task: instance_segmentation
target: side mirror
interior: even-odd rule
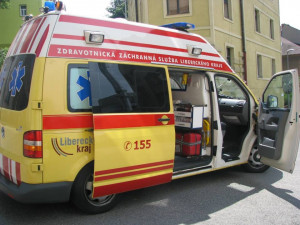
[[[269,95],[267,98],[267,107],[270,108],[277,108],[278,106],[278,98],[277,96]]]

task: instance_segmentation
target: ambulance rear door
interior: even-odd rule
[[[115,63],[101,62],[90,62],[89,64],[93,115],[94,129],[94,142],[95,150],[93,197],[98,197],[132,190],[151,186],[171,181],[174,161],[175,143],[175,139],[174,116],[168,75],[166,67],[159,66],[119,64]]]
[[[260,104],[260,110],[258,120],[258,150],[261,157],[261,162],[267,165],[269,165],[288,172],[292,173],[294,168],[299,146],[300,131],[299,114],[300,110],[299,87],[298,74],[296,70],[289,70],[274,75],[268,84],[263,94]]]

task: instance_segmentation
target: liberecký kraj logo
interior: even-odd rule
[[[73,153],[69,153],[64,150],[66,147],[76,147],[76,153],[89,153],[89,155],[92,151],[92,146],[94,142],[93,138],[92,137],[84,138],[74,138],[65,137],[61,138],[51,138],[51,142],[53,147],[55,151],[58,155],[67,157],[68,156],[74,155]]]

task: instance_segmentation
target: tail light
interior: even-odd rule
[[[42,158],[43,156],[42,137],[42,131],[29,131],[25,133],[24,132],[23,147],[23,153],[25,157],[34,158]]]

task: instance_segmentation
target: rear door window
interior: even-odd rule
[[[169,112],[170,110],[169,96],[166,72],[164,68],[156,67],[118,64],[108,63],[92,63],[88,66],[90,67],[92,88],[92,97],[93,113],[131,113],[140,112],[144,113],[149,112]]]
[[[13,110],[20,111],[26,109],[28,104],[31,84],[32,74],[36,55],[32,54],[21,54],[23,55],[12,56],[6,59],[2,68],[0,75],[0,107]]]

